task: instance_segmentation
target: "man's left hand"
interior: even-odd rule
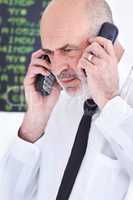
[[[99,107],[101,110],[105,105],[106,103],[114,97],[118,95],[118,75],[117,58],[114,49],[114,47],[111,41],[102,37],[98,37],[90,39],[89,40],[90,44],[85,50],[79,62],[78,67],[80,69],[84,69],[86,73],[88,85],[91,93],[92,98]]]

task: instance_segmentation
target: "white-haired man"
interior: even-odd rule
[[[73,185],[69,198],[71,200],[85,200],[89,199],[94,200],[125,200],[128,190],[130,182],[133,176],[133,145],[132,126],[133,109],[121,98],[119,84],[118,66],[125,65],[124,58],[125,53],[123,48],[117,39],[114,45],[107,39],[97,36],[101,26],[105,22],[113,22],[111,10],[106,2],[102,0],[52,0],[41,17],[40,29],[42,48],[32,54],[31,62],[28,69],[24,82],[27,109],[20,129],[18,138],[2,161],[1,166],[1,178],[2,187],[0,187],[6,200],[10,199],[15,200],[60,200],[64,200],[68,198],[58,198],[58,194],[61,183],[75,139],[76,134],[83,112],[83,102],[88,98],[92,98],[98,107],[97,112],[93,115],[87,148],[82,162]],[[35,88],[36,74],[48,75],[51,71],[57,79],[49,96],[42,96]],[[45,54],[49,57],[50,63],[40,57]],[[67,188],[64,187],[64,194]]]

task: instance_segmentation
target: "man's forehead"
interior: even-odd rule
[[[75,37],[73,40],[72,38],[68,39],[68,38],[63,40],[59,39],[60,40],[54,39],[49,39],[45,38],[45,35],[44,38],[42,40],[42,47],[45,51],[49,51],[62,50],[68,48],[72,48],[77,49],[81,47],[82,45],[86,44],[88,38],[86,37],[88,36],[80,37]]]
[[[70,28],[65,31],[64,29],[60,30],[56,28],[58,27],[43,27],[45,28],[41,31],[41,35],[42,47],[46,49],[50,49],[53,50],[63,48],[67,46],[71,46],[73,47],[80,46],[81,43],[87,38],[88,38],[88,29],[83,27],[82,30],[78,29],[76,26],[74,30],[73,31],[73,27],[68,27]]]

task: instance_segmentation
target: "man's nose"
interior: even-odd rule
[[[53,56],[51,64],[52,66],[52,72],[56,75],[60,74],[61,72],[61,71],[65,70],[69,68],[69,61],[66,57],[66,56],[61,53],[61,52],[57,50],[58,51],[55,51]]]

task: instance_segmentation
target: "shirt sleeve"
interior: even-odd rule
[[[33,143],[27,142],[23,140],[17,136],[17,137],[12,145],[9,149],[5,156],[4,156],[0,162],[0,198],[6,200],[11,200],[9,199],[18,200],[30,200],[35,198],[37,189],[39,173],[41,157],[41,152],[44,142],[44,136],[41,137],[37,142]]]
[[[119,160],[123,167],[131,178],[133,179],[133,108],[128,105],[121,97],[117,96],[118,97],[115,97],[106,104],[101,113],[99,117],[96,119],[95,124],[100,131],[111,145],[114,152],[116,156]]]

